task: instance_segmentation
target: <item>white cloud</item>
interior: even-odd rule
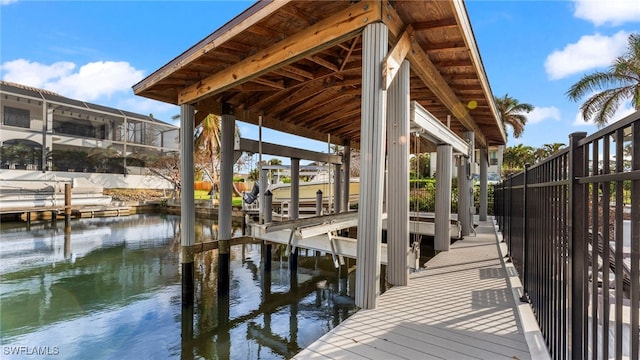
[[[614,26],[622,24],[626,22],[637,22],[640,18],[640,5],[637,0],[574,0],[575,6],[574,16],[591,22],[596,26],[600,26],[608,23]]]
[[[604,36],[599,34],[582,36],[577,43],[567,45],[564,49],[555,51],[548,56],[545,62],[545,69],[549,78],[553,80],[562,78],[591,69],[610,65],[615,58],[623,54],[627,46],[628,34],[624,31],[620,31],[611,37]]]
[[[0,0],[0,5],[6,5],[17,2],[19,0]]]
[[[143,78],[143,71],[135,69],[127,62],[102,61],[88,63],[79,67],[76,72],[76,64],[69,62],[58,62],[48,65],[23,59],[4,62],[0,67],[3,74],[3,80],[45,89],[56,92],[62,95],[79,100],[92,101],[102,98],[108,98],[117,93],[131,92],[131,86]]]
[[[538,123],[547,119],[558,121],[562,118],[561,117],[559,109],[553,106],[549,107],[534,107],[533,111],[526,115],[527,119],[527,124],[533,124]]]
[[[608,124],[609,125],[635,112],[637,110],[633,109],[628,103],[620,106],[613,116]],[[574,126],[587,127],[595,127],[598,126],[594,123],[592,118],[585,122],[582,115],[582,111],[578,111],[575,117],[573,124]]]

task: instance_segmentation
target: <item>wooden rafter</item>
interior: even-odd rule
[[[267,79],[261,78],[255,78],[250,81],[257,83],[258,84],[259,84],[271,87],[277,89],[281,90],[285,89],[285,86],[283,81],[272,81]]]
[[[324,59],[317,55],[313,55],[306,58],[306,59],[337,73],[340,71],[339,67],[335,64],[331,62]],[[341,80],[343,79],[341,75],[337,74],[336,73],[335,77]]]
[[[430,30],[438,28],[456,27],[458,26],[457,22],[455,18],[447,18],[443,19],[428,21],[421,22],[413,24],[414,31]]]
[[[475,132],[475,141],[483,146],[487,145],[486,137],[482,131],[473,120],[460,100],[443,77],[437,68],[424,51],[419,44],[413,44],[407,56],[411,64],[412,71],[417,74],[424,83],[428,85],[437,97],[462,124],[466,128]],[[396,36],[402,36],[398,28],[401,24],[398,23],[400,18],[392,7],[384,7],[391,15],[387,17],[383,16],[383,20],[391,32]],[[407,28],[402,24],[401,29]]]
[[[227,30],[223,26],[220,36],[216,32],[199,43],[204,46],[195,46],[159,70],[150,75],[145,81],[134,85],[134,92],[139,93],[183,67],[190,64],[198,58],[231,39],[240,33],[255,25],[256,19],[261,19],[287,5],[292,0],[278,0],[280,1],[264,2],[263,6],[259,8],[253,16],[244,20],[237,24],[230,23],[231,28]]]
[[[339,71],[342,71],[346,65],[355,47],[355,46],[359,40],[359,37],[354,37],[356,38],[352,39],[352,42],[349,48],[348,49],[346,54],[339,68]]]
[[[427,54],[418,46],[414,46],[408,55],[412,68],[426,84],[432,84],[431,89],[440,100],[463,125],[467,129],[474,131],[477,142],[486,147],[486,139],[484,134],[468,113],[465,106],[460,101],[456,95],[446,82],[435,66],[430,60]]]
[[[290,64],[313,53],[320,51],[342,41],[343,39],[351,37],[353,33],[360,30],[365,26],[380,19],[379,3],[374,1],[364,1],[351,6],[249,57],[242,61],[231,66],[225,71],[214,74],[193,85],[188,87],[178,94],[178,104],[192,103],[209,95],[221,92],[232,87],[268,72],[278,67]]]
[[[324,91],[326,91],[331,88],[340,88],[340,87],[356,85],[360,83],[360,78],[347,78],[342,81],[336,82],[325,87],[306,87],[300,91],[295,93],[295,97],[291,97],[280,102],[275,106],[270,111],[278,112],[304,102],[313,97]]]

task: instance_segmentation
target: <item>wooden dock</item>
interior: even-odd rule
[[[405,287],[393,287],[379,297],[377,309],[360,310],[298,354],[294,359],[543,359],[547,359],[548,355],[538,327],[528,304],[522,304],[518,300],[522,288],[512,264],[506,263],[503,258],[506,247],[495,234],[493,222],[480,222],[476,230],[477,236],[470,236],[453,244],[450,251],[440,253],[426,264],[426,270],[411,274],[409,285]]]

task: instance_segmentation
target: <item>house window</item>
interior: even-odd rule
[[[30,115],[29,110],[25,109],[13,108],[14,107],[4,106],[4,125],[20,127],[25,128],[30,128]]]
[[[491,151],[489,155],[490,155],[490,165],[494,166],[498,165],[497,151]]]

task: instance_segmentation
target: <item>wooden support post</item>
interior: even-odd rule
[[[180,132],[181,154],[181,247],[182,285],[182,302],[183,306],[188,306],[193,304],[194,286],[194,261],[192,247],[195,243],[195,213],[193,155],[194,141],[193,137],[194,131],[195,110],[192,105],[181,105],[181,128]]]
[[[409,129],[410,115],[409,103],[410,67],[409,62],[405,60],[400,65],[399,71],[388,89],[388,114],[387,123],[388,179],[387,232],[388,254],[387,275],[388,282],[392,285],[406,286],[408,284],[409,272],[407,261],[407,255],[409,244],[409,150]]]
[[[70,226],[71,210],[71,195],[72,191],[71,184],[66,182],[65,187],[65,206],[64,210],[65,218],[65,227]]]
[[[221,141],[220,184],[218,212],[218,239],[219,243],[218,254],[218,294],[228,295],[229,291],[230,261],[230,242],[232,235],[232,201],[233,175],[234,157],[235,123],[235,117],[230,114],[223,114],[221,117],[221,133],[220,137]]]
[[[382,62],[387,53],[388,45],[388,30],[386,25],[382,23],[375,23],[365,26],[362,37],[362,95],[361,128],[361,186],[359,198],[357,249],[357,263],[355,301],[356,305],[363,309],[371,309],[376,307],[378,296],[380,292],[380,255],[382,228],[382,213],[385,146],[384,141],[386,134],[386,93],[382,86]]]
[[[437,148],[436,183],[435,214],[435,227],[434,250],[441,251],[448,251],[450,248],[450,231],[451,199],[452,146],[449,144],[440,144]]]
[[[480,152],[480,181],[479,185],[480,191],[480,198],[479,221],[487,221],[488,211],[488,183],[487,179],[488,171],[488,152],[486,147],[481,147]]]

